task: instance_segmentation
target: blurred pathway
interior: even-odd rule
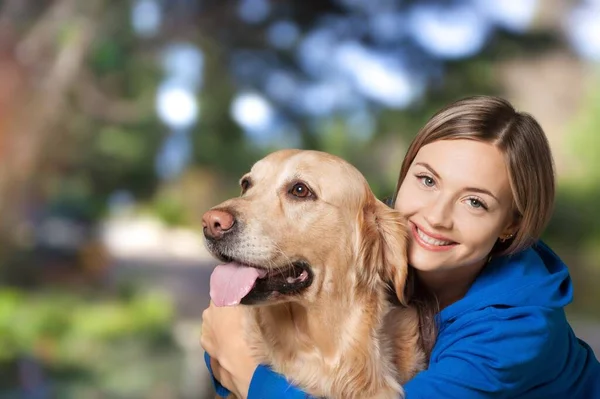
[[[115,259],[111,268],[109,280],[112,286],[125,282],[129,282],[149,288],[155,288],[165,292],[173,298],[176,308],[176,314],[179,319],[196,319],[200,321],[202,312],[209,302],[209,281],[212,270],[217,263],[211,259],[202,259],[194,261],[188,259],[166,258],[140,258]]]

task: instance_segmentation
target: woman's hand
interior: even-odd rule
[[[211,301],[209,307],[203,312],[202,321],[201,344],[204,349],[211,357],[211,368],[216,379],[224,386],[240,398],[246,398],[252,377],[258,364],[252,357],[251,351],[245,339],[244,329],[247,312],[239,306],[229,307],[216,307]]]

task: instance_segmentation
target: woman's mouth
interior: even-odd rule
[[[416,242],[422,247],[428,250],[433,251],[443,251],[448,250],[458,244],[458,243],[443,237],[437,235],[433,235],[422,230],[415,224],[411,222],[411,229]]]

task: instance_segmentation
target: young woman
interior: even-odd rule
[[[551,398],[600,399],[600,365],[589,346],[576,338],[565,316],[564,308],[572,299],[572,286],[567,267],[539,238],[552,214],[555,191],[553,161],[545,133],[531,116],[518,112],[505,100],[492,97],[472,97],[454,103],[439,111],[421,130],[409,148],[401,168],[394,204],[408,219],[412,234],[409,247],[409,261],[421,281],[438,299],[441,310],[438,315],[438,334],[427,370],[421,372],[404,386],[407,399]],[[202,344],[219,393],[226,393],[228,388],[241,397],[251,399],[307,398],[305,394],[265,366],[254,363],[241,333],[240,314],[236,308],[219,308],[211,306],[203,314]]]

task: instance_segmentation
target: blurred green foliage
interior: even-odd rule
[[[13,389],[15,368],[21,359],[35,358],[55,384],[73,390],[72,384],[77,383],[100,389],[108,389],[116,392],[131,389],[149,389],[150,379],[157,377],[155,372],[145,378],[122,381],[128,373],[125,369],[129,365],[130,373],[150,372],[148,361],[154,357],[159,358],[163,368],[167,366],[174,368],[168,375],[175,379],[178,354],[171,336],[173,310],[169,297],[155,292],[135,292],[119,297],[91,297],[70,293],[52,291],[31,293],[12,289],[1,289],[0,294],[0,390]],[[140,365],[140,355],[145,358]]]

